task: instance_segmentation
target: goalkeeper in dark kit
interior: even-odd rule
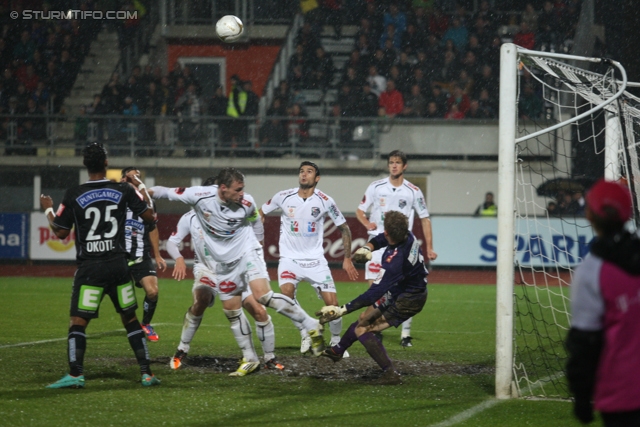
[[[384,224],[384,232],[373,238],[364,246],[358,249],[353,256],[353,262],[364,263],[371,259],[371,251],[385,247],[380,272],[368,290],[350,302],[342,306],[326,306],[316,313],[322,324],[329,322],[354,311],[367,307],[366,311],[346,331],[338,344],[325,350],[322,355],[336,362],[342,359],[342,355],[354,342],[359,341],[384,372],[376,382],[381,385],[402,383],[401,375],[395,369],[382,343],[374,334],[392,326],[397,327],[421,311],[427,300],[427,271],[419,242],[409,230],[407,217],[400,212],[390,211],[385,213]]]

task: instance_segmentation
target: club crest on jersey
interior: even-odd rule
[[[212,212],[204,209],[203,208],[202,213],[203,217],[208,221],[212,214]]]
[[[399,202],[399,208],[403,208],[407,205],[407,201],[403,199],[400,199]]]
[[[311,215],[315,218],[316,218],[320,215],[321,211],[320,208],[316,207],[312,207],[311,211]]]
[[[224,281],[219,284],[219,288],[221,292],[226,293],[230,293],[236,290],[237,286],[234,282],[228,281]]]
[[[283,271],[280,276],[281,279],[296,279],[296,275],[292,272],[288,271]]]
[[[287,207],[287,216],[290,216],[288,217],[293,218],[295,215],[295,211],[296,211],[295,207]]]
[[[122,197],[122,193],[116,190],[110,189],[95,189],[82,194],[76,200],[80,207],[84,208],[89,205],[96,202],[103,201],[112,202],[118,204]]]
[[[398,251],[398,250],[396,247],[393,252],[386,258],[386,263],[390,263],[395,256],[397,255]]]

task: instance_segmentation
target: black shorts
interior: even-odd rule
[[[428,293],[426,289],[421,293],[405,293],[399,294],[394,300],[390,300],[388,304],[383,304],[378,307],[389,325],[395,327],[397,327],[420,312],[426,303]]]
[[[107,260],[83,262],[76,271],[74,279],[71,300],[70,315],[89,319],[98,318],[100,304],[104,296],[108,294],[118,314],[134,312],[138,308],[134,289],[132,285],[126,258],[122,256]]]
[[[144,277],[153,276],[157,276],[156,269],[154,264],[150,258],[144,258],[140,263],[130,264],[135,261],[129,261],[129,269],[131,277],[137,287],[141,287],[140,283]]]

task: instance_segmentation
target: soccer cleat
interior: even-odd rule
[[[338,336],[334,337],[333,337],[330,342],[330,347],[333,347],[339,344],[340,340],[340,337]],[[347,350],[346,352],[346,349],[342,355],[342,358],[349,358],[350,356]]]
[[[331,359],[334,363],[340,361],[344,356],[337,353],[331,347],[326,349],[321,353],[321,356],[327,357]]]
[[[160,385],[161,381],[154,375],[144,374],[142,376],[141,382],[142,386],[148,387],[158,385]]]
[[[380,377],[370,383],[376,385],[398,385],[402,384],[402,378],[400,373],[396,371],[392,368],[390,368],[383,372],[383,373]]]
[[[408,336],[407,337],[403,337],[402,336],[400,345],[403,347],[412,347],[412,337]]]
[[[158,342],[159,338],[153,327],[149,324],[141,324],[141,327],[145,333],[149,341]]]
[[[72,388],[76,389],[79,388],[84,388],[85,382],[84,376],[82,375],[75,377],[68,374],[56,382],[45,387],[50,389],[65,388]]]
[[[260,362],[247,362],[244,358],[240,360],[238,369],[234,372],[233,372],[228,376],[240,377],[248,375],[260,369]]]
[[[182,350],[177,350],[175,354],[171,359],[170,361],[170,365],[171,369],[177,370],[178,369],[182,366],[187,356],[187,353]]]
[[[282,371],[286,368],[281,364],[279,363],[275,357],[265,362],[264,367],[267,369],[269,369]]]
[[[307,337],[302,338],[301,344],[300,351],[301,354],[305,354],[309,352],[311,348],[312,343],[311,338],[307,336]]]
[[[323,336],[321,331],[315,330],[310,330],[309,335],[311,339],[311,349],[314,356],[320,356],[325,348],[325,344]]]

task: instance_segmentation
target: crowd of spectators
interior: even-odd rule
[[[580,0],[532,1],[524,4],[524,9],[505,13],[496,11],[489,0],[481,0],[476,11],[468,11],[464,2],[454,3],[455,7],[447,12],[440,6],[454,2],[416,0],[395,2],[381,1],[365,1],[357,14],[351,9],[340,15],[357,22],[355,44],[344,67],[339,81],[333,81],[335,68],[331,57],[320,44],[321,24],[336,25],[334,9],[343,7],[341,1],[321,2],[311,10],[304,9],[306,20],[297,38],[296,54],[290,59],[286,86],[288,92],[274,100],[271,111],[287,115],[294,109],[296,90],[337,88],[338,94],[336,105],[329,109],[330,116],[339,111],[342,117],[370,117],[374,116],[408,118],[471,119],[493,119],[497,117],[499,88],[498,81],[500,45],[508,40],[528,49],[553,50],[574,36],[580,10]],[[532,80],[526,78],[522,93],[523,106],[520,110],[521,118],[536,119],[543,113],[543,104],[539,91]],[[304,104],[295,108],[304,112]],[[341,32],[335,29],[336,38]]]

